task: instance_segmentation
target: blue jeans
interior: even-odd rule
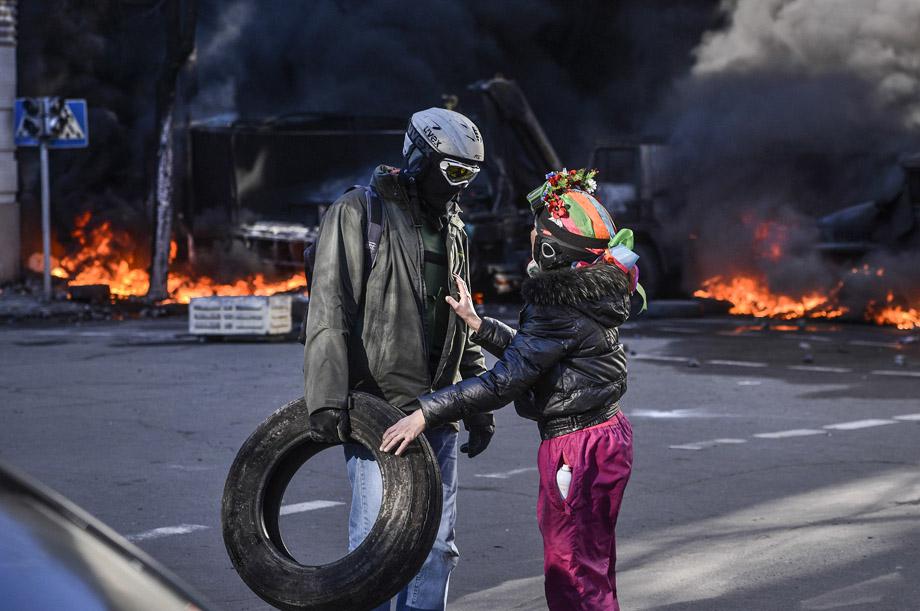
[[[440,525],[434,545],[419,572],[396,597],[396,611],[440,611],[445,609],[450,575],[458,562],[459,553],[454,542],[454,530],[456,515],[458,433],[448,426],[424,432],[433,449],[440,467],[443,486],[443,505]],[[358,444],[345,444],[344,448],[348,474],[353,493],[349,522],[349,552],[357,548],[370,531],[377,517],[382,500],[382,478],[371,451]],[[388,611],[391,607],[389,601],[373,611]]]

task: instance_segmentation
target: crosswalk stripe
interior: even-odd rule
[[[920,371],[909,371],[887,370],[874,370],[869,373],[876,375],[887,376],[891,376],[914,377],[920,377]]]
[[[314,500],[316,501],[311,501],[287,505],[280,507],[280,515],[287,515],[309,511],[343,505],[345,503],[325,500]]]
[[[880,419],[866,419],[862,420],[827,425],[822,428],[834,430],[855,430],[859,429],[885,425],[896,423],[896,420]]]
[[[712,360],[707,360],[706,363],[714,365],[731,366],[758,368],[767,367],[767,364],[762,362],[742,361],[714,359]]]
[[[725,438],[711,440],[677,445],[670,445],[669,449],[695,450],[699,450],[720,445],[727,445],[747,443],[747,440],[743,439]]]
[[[791,430],[781,431],[769,433],[762,433],[754,434],[753,437],[767,439],[779,439],[784,438],[817,435],[827,435],[827,432],[823,430],[811,429],[795,429]]]

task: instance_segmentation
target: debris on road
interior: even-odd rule
[[[102,305],[111,303],[111,292],[108,284],[92,284],[88,285],[68,285],[68,296],[71,301]]]

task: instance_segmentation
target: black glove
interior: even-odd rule
[[[464,425],[469,434],[467,443],[461,445],[460,450],[463,453],[468,454],[469,458],[473,458],[483,452],[488,446],[495,431],[494,416],[490,413],[479,414],[464,419]]]
[[[350,436],[350,421],[347,409],[328,408],[314,411],[309,417],[307,438],[319,443],[334,444],[351,441]]]

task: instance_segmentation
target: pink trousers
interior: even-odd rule
[[[545,593],[550,611],[618,611],[615,571],[615,528],[623,494],[631,473],[632,457],[632,428],[624,414],[620,413],[610,420],[600,425],[544,441],[540,445],[538,456],[540,483],[537,511],[538,522],[544,542]],[[556,482],[556,473],[564,461],[572,467],[572,479],[567,497],[563,499]]]

